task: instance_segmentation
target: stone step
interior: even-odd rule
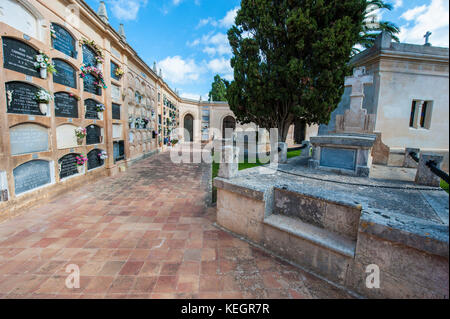
[[[356,240],[352,240],[333,232],[304,222],[297,218],[282,215],[272,214],[264,219],[264,223],[282,231],[289,233],[291,235],[295,236],[323,247],[339,254],[352,258],[355,256],[356,244]]]

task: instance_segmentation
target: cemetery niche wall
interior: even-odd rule
[[[51,183],[50,164],[48,161],[42,160],[33,160],[20,165],[13,170],[15,190],[15,194],[18,195],[34,189]]]
[[[80,154],[71,153],[64,156],[58,160],[59,172],[59,176],[60,180],[61,180],[68,177],[82,173],[82,167],[80,170],[77,164],[77,156],[80,156]]]
[[[40,88],[34,85],[24,82],[16,81],[5,83],[6,95],[7,112],[10,113],[20,114],[37,115],[46,116],[40,111],[39,104],[36,99],[36,95]]]
[[[57,50],[63,53],[72,58],[77,58],[76,41],[72,35],[62,26],[56,23],[51,23],[52,35],[52,47]]]
[[[87,155],[88,160],[87,164],[88,170],[92,170],[96,168],[100,167],[104,165],[104,161],[102,158],[102,153],[103,151],[99,149],[92,149]]]
[[[19,124],[15,126],[10,128],[10,137],[11,155],[17,155],[40,152],[48,151],[49,147],[49,143],[48,128],[37,124],[29,123],[25,123],[23,124]]]
[[[102,130],[99,126],[95,125],[89,125],[86,129],[87,133],[86,138],[86,144],[89,145],[95,144],[99,144],[103,142]]]
[[[38,71],[34,65],[36,55],[38,55],[38,51],[29,45],[19,40],[13,38],[7,37],[2,37],[3,49],[3,67],[11,70],[35,77],[39,77],[40,76]]]
[[[65,92],[58,92],[54,94],[55,112],[55,117],[75,118],[79,118],[78,111],[78,100],[73,94]]]
[[[77,73],[74,67],[72,66],[68,63],[60,59],[53,59],[54,64],[57,72],[53,75],[53,79],[54,83],[56,83],[69,87],[77,89]]]

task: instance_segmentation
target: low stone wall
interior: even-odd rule
[[[217,178],[214,183],[218,189],[217,212],[217,224],[311,271],[364,296],[371,298],[449,298],[448,277],[449,270],[448,241],[448,225],[434,226],[421,220],[405,220],[397,216],[388,216],[382,212],[368,211],[354,203],[326,199],[289,191],[278,187],[261,188],[261,189],[234,184],[229,180]],[[367,289],[366,280],[370,273],[366,272],[369,265],[376,265],[380,271],[380,288]],[[409,231],[414,228],[421,229],[422,233]]]

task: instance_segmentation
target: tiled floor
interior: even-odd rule
[[[347,294],[319,279],[278,260],[214,227],[214,210],[205,207],[206,183],[209,177],[208,165],[186,164],[175,165],[170,162],[169,155],[165,153],[142,161],[118,176],[103,179],[67,194],[41,206],[0,224],[0,298],[349,298]],[[81,276],[79,289],[66,288],[66,266],[74,263],[79,267]]]

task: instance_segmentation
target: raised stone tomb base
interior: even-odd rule
[[[320,174],[311,179],[292,175],[297,174],[305,176],[310,170],[288,169],[293,166],[280,164],[280,169],[289,173],[278,172],[266,175],[258,175],[256,169],[241,171],[237,177],[230,179],[215,178],[214,184],[218,189],[217,212],[217,224],[285,258],[298,265],[366,297],[375,298],[449,298],[448,285],[448,194],[434,188],[424,189],[414,188],[413,184],[404,182],[392,183],[366,179],[371,188],[353,185],[362,178],[342,177],[341,183],[320,181]],[[380,270],[380,288],[366,288],[367,269],[368,265],[377,265]],[[394,188],[383,191],[382,186],[390,186]],[[383,195],[388,190],[393,197]],[[403,204],[409,198],[411,202]]]

